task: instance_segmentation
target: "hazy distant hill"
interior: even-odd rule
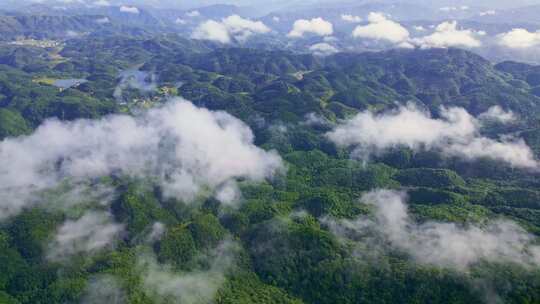
[[[18,16],[0,16],[0,39],[5,40],[11,40],[19,36],[23,36],[35,38],[41,38],[62,37],[90,31],[98,30],[108,25],[98,22],[104,16],[65,16],[22,15]]]

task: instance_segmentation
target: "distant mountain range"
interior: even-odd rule
[[[332,45],[335,49],[359,52],[385,49],[396,46],[379,44],[377,40],[361,39],[354,39],[351,34],[356,25],[367,23],[367,15],[372,12],[381,12],[408,29],[412,38],[432,34],[439,23],[457,19],[459,28],[485,32],[483,47],[476,50],[479,54],[496,62],[511,59],[535,63],[540,61],[540,56],[526,51],[505,49],[500,51],[495,41],[494,36],[517,28],[524,28],[531,32],[537,31],[540,27],[540,5],[506,9],[494,9],[482,1],[473,6],[444,6],[446,2],[440,1],[435,4],[424,1],[393,2],[389,1],[348,1],[338,2],[316,1],[272,1],[256,8],[244,6],[245,2],[237,1],[238,5],[224,4],[214,4],[210,1],[200,2],[198,8],[163,8],[168,2],[145,1],[145,4],[120,5],[120,2],[110,1],[108,6],[84,5],[77,1],[67,2],[63,1],[26,4],[11,2],[2,2],[4,10],[0,12],[0,40],[9,41],[19,37],[42,39],[46,38],[63,39],[89,34],[103,35],[116,34],[138,34],[151,32],[155,34],[178,33],[188,38],[197,26],[210,19],[218,21],[233,14],[263,22],[273,30],[270,34],[252,37],[247,41],[234,45],[261,48],[275,48],[286,49],[298,52],[308,52],[310,47],[318,43],[327,42],[322,37],[314,35],[301,39],[292,40],[285,37],[297,20],[321,17],[333,24]],[[353,22],[343,20],[343,15],[349,15],[361,21]],[[517,1],[515,5],[533,3],[529,1]],[[268,14],[267,7],[276,8]],[[420,26],[422,31],[415,30]]]
[[[11,40],[21,36],[38,39],[42,38],[61,37],[72,35],[76,35],[87,31],[91,29],[98,30],[106,25],[99,22],[104,16],[95,15],[93,16],[67,16],[22,15],[18,16],[0,16],[0,40]]]

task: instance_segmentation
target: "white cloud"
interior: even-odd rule
[[[47,258],[54,261],[61,261],[74,255],[81,254],[89,255],[112,245],[117,236],[124,230],[122,225],[113,223],[111,215],[103,212],[88,212],[80,218],[76,220],[68,220],[57,230],[53,241],[49,246]]]
[[[334,54],[340,51],[337,48],[330,44],[326,43],[318,43],[311,46],[310,46],[309,50],[317,56],[326,56]]]
[[[323,41],[328,43],[333,42],[335,42],[339,40],[337,37],[333,36],[325,36],[324,38],[323,36]]]
[[[93,5],[96,6],[106,7],[111,5],[109,1],[105,0],[98,0],[93,2]]]
[[[110,21],[108,17],[104,17],[96,19],[96,23],[101,24],[105,24],[110,23]]]
[[[227,29],[225,25],[219,22],[212,20],[208,20],[197,27],[192,34],[192,39],[207,40],[216,41],[222,43],[231,43],[231,38]]]
[[[401,48],[410,49],[414,49],[415,47],[416,46],[412,44],[412,43],[408,41],[403,41],[405,42],[402,42],[396,45],[397,47]]]
[[[81,33],[75,31],[69,30],[67,31],[66,31],[65,35],[68,37],[78,37],[82,35]]]
[[[498,141],[483,137],[478,137],[470,140],[469,142],[450,145],[446,147],[444,152],[450,155],[453,155],[472,160],[479,158],[489,158],[505,162],[514,167],[536,169],[539,167],[538,161],[534,157],[534,155],[530,148],[523,140],[505,139]]]
[[[357,145],[370,146],[378,150],[382,150],[397,145],[405,145],[417,149],[424,145],[434,145],[440,140],[448,138],[465,138],[471,136],[476,131],[476,127],[471,117],[464,109],[458,108],[452,108],[442,113],[445,119],[433,119],[426,113],[418,109],[414,105],[410,105],[391,112],[378,115],[368,111],[359,113],[352,119],[337,127],[333,132],[329,133],[329,137],[336,143],[341,146]]]
[[[244,41],[251,36],[255,34],[263,34],[272,31],[265,24],[260,21],[254,21],[247,19],[245,19],[237,15],[233,15],[223,19],[220,23],[213,20],[209,20],[199,25],[193,32],[192,37],[195,39],[216,41],[222,43],[231,43],[233,38],[241,42]]]
[[[499,44],[508,48],[521,49],[536,47],[540,46],[540,30],[535,32],[529,32],[528,30],[521,28],[515,28],[508,32],[498,35]]]
[[[352,23],[358,23],[362,22],[362,18],[361,17],[348,14],[342,14],[341,16],[341,20]]]
[[[496,15],[498,13],[494,10],[488,10],[486,11],[480,12],[479,15],[482,16]]]
[[[235,257],[237,250],[237,244],[231,241],[225,241],[219,246],[207,257],[209,266],[208,269],[202,269],[181,273],[176,272],[168,265],[159,264],[154,256],[150,254],[141,255],[138,259],[138,263],[137,267],[142,274],[142,285],[145,293],[150,296],[157,303],[172,303],[185,304],[212,303],[218,290],[226,280],[225,275],[228,270],[235,264]]]
[[[452,223],[445,223],[430,221],[421,224],[415,223],[409,214],[404,193],[390,190],[376,190],[365,194],[360,201],[374,207],[374,219],[362,216],[354,220],[339,220],[325,219],[329,224],[330,228],[338,235],[344,235],[343,231],[353,231],[365,236],[368,231],[375,234],[375,238],[381,238],[396,248],[405,251],[418,263],[450,268],[465,272],[470,266],[482,261],[518,263],[527,266],[540,266],[540,247],[534,244],[535,237],[513,222],[500,220],[489,222],[482,226],[470,225],[462,226]]]
[[[447,12],[458,11],[465,11],[469,10],[469,7],[467,6],[445,6],[447,7],[442,7],[438,9],[441,11]]]
[[[426,31],[426,29],[422,26],[414,26],[413,28],[417,31]]]
[[[297,20],[294,22],[292,30],[286,35],[291,38],[299,38],[304,36],[304,34],[308,33],[320,36],[328,36],[333,34],[333,25],[329,22],[320,17],[318,18],[314,18],[310,20],[302,19]]]
[[[279,23],[281,19],[279,19],[281,18],[277,16],[273,16],[272,19],[274,22]]]
[[[419,38],[413,39],[413,43],[423,48],[438,48],[457,47],[476,48],[481,46],[482,44],[480,40],[478,40],[476,36],[482,36],[482,33],[467,29],[458,29],[456,20],[452,22],[444,22],[440,24],[435,28],[435,32],[430,35]]]
[[[86,206],[90,205],[100,207],[104,207],[108,206],[117,198],[115,189],[109,185],[92,181],[88,181],[69,185],[68,183],[64,183],[59,189],[53,189],[49,192],[45,192],[43,196],[39,197],[45,201],[49,200],[49,203],[44,204],[42,207],[53,212],[58,211],[67,211],[79,206]],[[0,195],[3,189],[0,189]]]
[[[136,69],[128,69],[123,71],[119,74],[120,80],[113,93],[113,95],[117,101],[121,103],[125,102],[124,98],[123,93],[125,89],[130,88],[139,90],[143,92],[151,92],[157,90],[156,75],[152,74],[145,71],[141,71]]]
[[[254,21],[247,19],[245,19],[237,15],[232,15],[222,20],[222,22],[226,27],[233,37],[239,40],[245,40],[250,36],[254,34],[262,34],[270,32],[270,28],[266,26],[263,22],[259,21]]]
[[[485,112],[479,115],[478,118],[481,120],[495,120],[504,123],[509,123],[517,120],[517,118],[515,114],[511,111],[506,111],[499,106],[492,106]]]
[[[160,240],[165,233],[167,229],[165,225],[163,223],[159,222],[155,222],[152,226],[152,228],[147,238],[147,241],[152,242],[159,240]]]
[[[381,13],[377,13],[371,12],[368,17],[369,24],[362,26],[357,26],[352,33],[353,37],[359,38],[363,38],[387,41],[396,44],[401,43],[407,41],[409,37],[409,33],[407,29],[402,26],[398,23],[388,19]]]
[[[305,115],[305,121],[302,123],[309,126],[328,126],[332,123],[323,116],[313,112],[312,112]]]
[[[186,16],[191,18],[198,17],[201,15],[199,11],[195,10],[191,11],[190,11],[186,13]]]
[[[217,200],[226,205],[233,207],[237,207],[238,203],[241,198],[241,192],[239,188],[237,183],[233,181],[228,181],[218,188],[215,196]]]
[[[134,117],[125,115],[114,115],[98,120],[79,120],[71,122],[47,121],[29,136],[6,139],[0,143],[0,218],[15,214],[25,207],[38,204],[41,191],[56,187],[66,180],[75,183],[107,175],[118,174],[152,179],[161,185],[166,196],[172,196],[185,201],[192,201],[202,189],[213,189],[232,179],[241,178],[257,181],[270,177],[283,166],[278,153],[265,151],[253,145],[254,135],[246,124],[224,112],[213,112],[196,106],[182,99],[176,99],[159,108],[155,108]]]
[[[175,23],[180,25],[184,25],[188,22],[186,20],[179,17],[175,20]]]
[[[138,8],[134,6],[127,6],[123,5],[125,6],[121,6],[119,10],[120,10],[120,12],[128,13],[133,14],[139,14],[140,12]]]
[[[352,119],[338,126],[331,132],[327,134],[328,138],[339,146],[355,148],[355,156],[365,159],[371,154],[381,153],[392,147],[401,146],[406,146],[416,150],[423,149],[433,149],[450,156],[457,156],[465,159],[488,158],[499,160],[505,162],[514,167],[535,169],[540,166],[532,151],[522,139],[505,138],[499,141],[484,137],[479,134],[479,127],[481,123],[462,108],[441,109],[441,119],[431,118],[428,113],[418,109],[414,106],[409,105],[391,112],[376,115],[368,111],[360,113]]]

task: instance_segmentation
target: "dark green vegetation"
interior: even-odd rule
[[[408,188],[413,216],[420,222],[432,219],[445,222],[478,223],[501,217],[512,219],[534,234],[540,234],[540,177],[537,173],[513,169],[500,162],[484,159],[473,162],[442,156],[431,151],[418,152],[398,148],[378,156],[366,165],[350,158],[350,151],[338,149],[323,136],[338,120],[347,118],[362,110],[385,110],[410,101],[422,104],[436,116],[441,105],[465,107],[470,113],[479,114],[496,104],[513,111],[522,119],[509,125],[495,124],[483,131],[488,137],[510,132],[520,134],[538,155],[540,151],[540,80],[538,68],[512,63],[493,65],[478,56],[459,50],[396,51],[368,54],[340,54],[324,59],[284,52],[229,48],[221,49],[170,35],[149,39],[114,38],[71,39],[61,51],[13,46],[0,49],[0,138],[28,134],[47,118],[66,120],[101,117],[110,113],[129,112],[161,103],[171,96],[181,96],[202,107],[226,111],[245,121],[255,133],[257,145],[279,151],[288,166],[286,175],[262,184],[241,183],[243,201],[238,209],[223,208],[212,198],[189,204],[163,198],[158,188],[146,181],[116,179],[105,182],[116,188],[117,196],[111,208],[116,220],[126,225],[126,231],[115,250],[101,252],[92,257],[78,257],[66,264],[49,262],[45,257],[48,240],[67,215],[57,210],[30,209],[0,225],[0,303],[78,303],[91,278],[101,274],[112,274],[119,278],[129,303],[159,303],[143,292],[136,257],[146,249],[154,252],[159,262],[169,264],[177,274],[210,267],[203,257],[224,240],[234,240],[239,246],[234,267],[228,270],[216,296],[216,303],[476,303],[489,301],[488,294],[494,291],[504,303],[538,303],[540,299],[540,272],[517,265],[481,263],[467,273],[433,266],[419,266],[403,252],[392,250],[376,253],[377,259],[372,261],[356,254],[352,245],[337,238],[321,221],[322,217],[352,218],[371,211],[356,201],[363,192],[378,188]],[[122,92],[122,103],[114,95],[121,71],[135,66],[157,77],[156,91],[127,88]],[[89,82],[64,90],[54,87],[47,79],[85,78]],[[148,243],[144,241],[154,222],[162,222],[168,228],[161,239]],[[305,117],[311,112],[325,120],[308,124]],[[294,215],[302,209],[308,214]]]

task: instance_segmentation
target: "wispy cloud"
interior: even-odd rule
[[[47,259],[55,261],[61,261],[69,259],[72,255],[82,254],[88,256],[113,245],[115,240],[123,230],[123,226],[112,221],[112,216],[104,212],[88,212],[80,218],[76,220],[69,220],[62,224],[55,234],[53,242],[49,244]]]
[[[362,22],[362,18],[358,16],[347,14],[342,14],[340,19],[346,22],[354,23],[358,23]]]
[[[328,56],[336,53],[340,51],[339,50],[331,44],[323,42],[324,43],[319,43],[312,45],[309,49],[314,55],[319,56]]]
[[[89,179],[116,174],[152,179],[161,185],[166,196],[172,196],[185,201],[192,201],[203,188],[212,190],[236,178],[243,178],[259,181],[271,176],[284,166],[277,152],[268,152],[253,145],[253,134],[247,125],[225,112],[215,112],[196,107],[188,101],[176,99],[159,108],[152,109],[136,116],[114,115],[98,120],[79,120],[71,122],[47,121],[31,135],[17,138],[8,138],[0,143],[0,217],[4,218],[17,213],[25,207],[40,203],[40,192],[57,187],[66,180],[72,183],[78,183]]]
[[[134,6],[124,6],[126,5],[119,7],[120,12],[134,14],[140,14],[140,12],[138,8]]]
[[[516,121],[518,117],[517,116],[514,112],[504,110],[502,107],[498,106],[492,106],[485,112],[480,114],[478,117],[479,120],[484,121],[489,120],[494,121],[498,121],[502,123],[508,123]]]
[[[370,192],[362,196],[361,202],[374,207],[373,212],[373,219],[363,216],[353,220],[337,220],[328,218],[324,220],[336,234],[343,237],[348,237],[347,233],[352,232],[371,241],[380,240],[374,243],[373,247],[388,243],[394,248],[406,252],[415,261],[420,264],[425,264],[465,271],[477,263],[484,261],[499,263],[517,263],[527,267],[533,266],[540,267],[540,247],[534,244],[535,237],[513,222],[501,220],[492,221],[482,226],[470,224],[463,226],[452,223],[447,223],[431,221],[420,224],[414,222],[408,211],[405,193],[382,189]]]
[[[191,18],[200,17],[201,15],[199,11],[195,10],[191,11],[190,11],[185,14],[186,16]]]
[[[375,114],[368,111],[360,113],[352,119],[343,123],[327,134],[328,138],[338,145],[345,147],[354,147],[355,156],[365,159],[371,154],[381,153],[392,147],[401,146],[406,146],[413,149],[433,149],[450,156],[458,156],[466,159],[489,158],[503,161],[514,167],[537,169],[539,164],[531,150],[522,139],[505,138],[498,141],[493,139],[481,136],[478,131],[481,123],[462,108],[441,108],[441,118],[433,118],[426,112],[419,109],[413,105],[399,107],[397,110],[380,114]],[[484,115],[496,114],[494,110]]]
[[[237,249],[237,244],[231,241],[225,241],[214,250],[206,257],[209,267],[206,269],[199,269],[188,272],[180,273],[173,270],[171,266],[164,264],[159,264],[154,256],[148,253],[141,255],[138,259],[137,267],[142,274],[142,283],[145,293],[149,295],[158,303],[199,304],[208,303],[212,303],[217,292],[225,280],[225,274],[234,266]]]
[[[117,304],[121,304],[126,303],[127,298],[125,290],[122,288],[121,284],[117,278],[111,275],[98,275],[91,278],[84,292],[81,302],[83,304],[94,304],[98,303]]]

